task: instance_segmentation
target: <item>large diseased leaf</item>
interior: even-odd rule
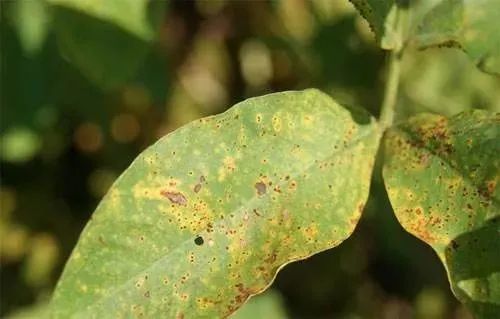
[[[53,299],[54,317],[113,318],[138,316],[171,318],[224,317],[236,310],[248,297],[265,289],[283,265],[337,245],[351,234],[359,218],[368,193],[370,177],[380,135],[379,126],[365,112],[350,111],[338,105],[328,96],[316,90],[272,94],[247,100],[236,105],[225,113],[195,121],[166,136],[142,153],[115,183],[98,207],[82,235],[63,273]]]
[[[401,41],[423,48],[434,46],[453,46],[462,48],[477,65],[484,71],[491,73],[500,74],[500,25],[495,17],[500,11],[500,1],[495,0],[388,0],[350,0],[370,24],[381,47],[385,49],[393,49],[401,45]],[[403,27],[404,39],[398,39],[398,32],[396,24],[395,14],[397,2],[402,11],[406,11],[406,18]]]
[[[49,0],[54,8],[55,27],[61,49],[65,57],[80,69],[83,74],[95,83],[106,89],[115,87],[131,77],[144,59],[152,42],[155,38],[156,32],[164,10],[165,2],[161,1],[137,0],[89,0],[85,1],[75,0]]]
[[[500,186],[500,113],[490,113],[476,110],[462,113],[449,119],[441,116],[428,114],[418,115],[406,123],[392,129],[387,133],[384,175],[387,190],[397,218],[406,230],[432,246],[437,253],[447,269],[452,289],[457,297],[471,308],[478,318],[500,318]]]

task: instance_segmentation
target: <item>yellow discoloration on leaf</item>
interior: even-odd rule
[[[282,121],[279,114],[277,114],[272,117],[272,124],[274,131],[278,132],[281,131],[282,125]]]
[[[387,135],[384,169],[384,179],[391,203],[399,221],[406,230],[431,246],[436,252],[447,269],[452,289],[457,297],[472,309],[478,318],[489,318],[498,310],[496,302],[500,296],[495,294],[500,286],[500,273],[495,265],[500,265],[498,238],[498,225],[500,213],[500,194],[495,192],[496,182],[500,177],[500,113],[492,114],[481,111],[472,111],[447,119],[439,115],[422,114],[390,130]],[[463,278],[478,278],[492,293],[483,294],[479,290],[472,294],[465,294],[459,284]],[[425,162],[426,169],[422,169],[421,162]],[[494,276],[485,278],[489,273]]]
[[[229,173],[233,173],[235,171],[236,167],[236,163],[234,158],[232,157],[225,157],[223,163],[224,167]]]
[[[147,305],[140,309],[144,317],[224,317],[232,313],[252,295],[265,289],[284,265],[337,245],[350,235],[354,228],[368,194],[369,180],[380,136],[377,124],[367,115],[361,115],[361,121],[322,93],[313,90],[269,95],[243,102],[223,114],[193,122],[160,140],[144,152],[117,181],[110,192],[120,191],[117,205],[111,204],[114,199],[109,194],[96,211],[94,221],[85,230],[73,256],[81,254],[81,261],[70,260],[54,297],[55,304],[64,305],[54,318],[103,316],[126,317],[130,315],[130,305]],[[89,291],[83,295],[74,284],[74,277],[88,280]],[[103,288],[101,293],[93,293],[95,288]],[[124,260],[132,262],[124,267]]]

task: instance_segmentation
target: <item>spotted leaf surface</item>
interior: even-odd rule
[[[283,265],[337,245],[351,234],[359,218],[368,194],[371,173],[380,135],[379,127],[367,113],[343,108],[317,89],[273,94],[247,100],[236,105],[222,114],[195,121],[166,136],[142,153],[118,179],[100,204],[83,233],[67,264],[53,297],[53,315],[57,318],[121,318],[125,317],[206,318],[225,317],[233,312],[251,296],[265,289]]]
[[[437,253],[447,270],[453,292],[463,302],[476,314],[477,318],[498,318],[500,314],[500,189],[498,185],[500,178],[500,113],[495,114],[477,110],[463,113],[449,119],[441,116],[428,114],[418,115],[406,123],[392,129],[387,133],[386,146],[386,160],[384,168],[384,178],[389,197],[398,219],[406,230],[430,245]]]
[[[381,47],[385,49],[393,49],[400,46],[404,42],[412,44],[419,48],[424,48],[434,46],[454,46],[464,50],[480,69],[489,73],[500,74],[500,25],[496,16],[500,10],[500,1],[494,0],[412,0],[408,1],[386,0],[350,0],[356,7],[369,23]],[[399,3],[406,16],[406,21],[403,33],[403,38],[398,38],[398,33],[395,25],[396,3]]]

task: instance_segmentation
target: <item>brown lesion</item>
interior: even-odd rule
[[[260,181],[259,180],[254,186],[256,190],[258,195],[260,196],[265,194],[266,192],[266,184]]]
[[[160,192],[161,195],[167,198],[174,204],[185,206],[187,205],[187,200],[185,196],[180,192],[170,191],[165,191],[165,190]]]
[[[202,174],[199,179],[199,183],[196,184],[193,189],[194,192],[197,193],[201,190],[202,186],[202,184],[204,184],[206,180],[204,176]]]

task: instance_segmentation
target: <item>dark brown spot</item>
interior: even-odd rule
[[[186,206],[187,202],[187,200],[185,196],[182,193],[178,192],[161,191],[161,195],[169,199],[172,203],[184,206]]]
[[[199,237],[196,237],[194,241],[196,245],[200,246],[204,244],[204,240],[201,236],[197,236]]]
[[[200,191],[202,186],[200,185],[202,184],[196,184],[194,188],[194,192],[197,193]]]
[[[258,196],[259,195],[264,195],[266,192],[266,186],[263,182],[260,182],[256,183],[254,187],[256,188]]]

